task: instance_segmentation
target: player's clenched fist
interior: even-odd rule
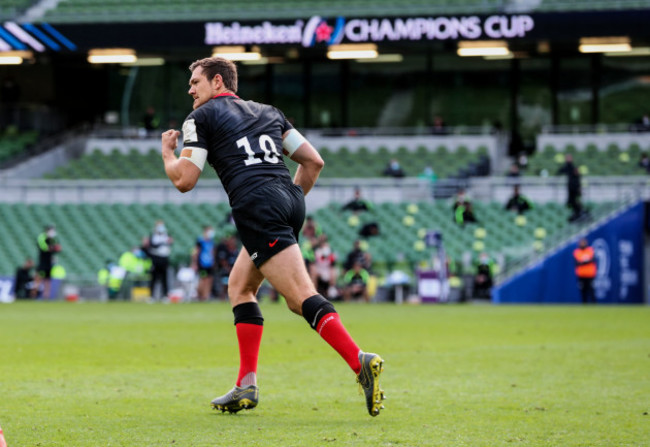
[[[162,141],[162,146],[163,150],[170,150],[172,151],[176,149],[178,141],[178,137],[180,136],[180,132],[176,130],[171,129],[162,133],[161,137]]]

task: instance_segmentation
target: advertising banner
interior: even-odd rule
[[[644,203],[640,202],[589,233],[586,237],[589,243],[593,247],[597,264],[597,276],[593,282],[597,303],[623,303],[627,304],[644,303],[643,265],[644,234],[643,227],[645,210]],[[577,239],[544,260],[494,288],[492,299],[496,303],[581,303],[581,296],[578,290],[573,252],[577,246]]]
[[[14,293],[13,291],[15,278],[7,276],[0,276],[0,303],[9,303],[14,301]]]
[[[15,301],[14,284],[15,280],[15,276],[0,276],[0,303],[10,303]],[[51,279],[50,292],[52,299],[57,299],[58,296],[61,289],[62,283],[62,279]]]
[[[577,39],[581,37],[616,36],[645,37],[650,19],[650,9],[630,10],[476,15],[472,14],[408,16],[329,17],[314,16],[288,20],[172,22],[142,22],[124,23],[36,24],[7,22],[0,24],[0,50],[26,50],[58,52],[83,51],[93,48],[106,48],[125,47],[144,50],[163,49],[167,50],[218,45],[287,45],[305,47],[314,47],[345,43],[375,43],[380,44],[405,43],[409,44],[460,40]]]

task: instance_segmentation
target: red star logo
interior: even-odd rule
[[[328,26],[326,22],[322,21],[316,29],[315,31],[316,37],[317,42],[328,41],[331,37],[331,35],[333,31],[333,27]]]

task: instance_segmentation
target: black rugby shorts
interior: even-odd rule
[[[54,264],[45,262],[41,262],[37,267],[36,271],[38,272],[39,276],[43,278],[50,279],[51,277],[51,272]]]
[[[259,268],[263,263],[285,248],[298,242],[299,234],[305,218],[305,202],[302,187],[285,180],[278,179],[269,182],[240,200],[232,209],[232,214],[241,240],[255,266]]]

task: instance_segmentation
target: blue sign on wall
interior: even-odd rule
[[[643,239],[644,203],[640,202],[586,235],[588,242],[594,249],[598,267],[598,272],[594,282],[597,303],[644,303],[643,268]],[[494,288],[492,298],[494,303],[580,303],[581,299],[576,280],[573,252],[577,245],[577,239],[552,255]]]
[[[33,50],[39,52],[43,52],[47,50],[58,51],[65,49],[72,51],[77,50],[77,46],[60,32],[52,26],[46,23],[35,24],[27,23],[18,23],[8,21],[0,25],[0,51],[21,50]]]
[[[0,276],[0,303],[6,303],[11,302],[15,299],[13,297],[14,291],[13,292],[14,285],[14,277],[6,276]]]
[[[12,303],[15,299],[15,294],[14,287],[15,277],[11,276],[0,276],[0,303]],[[53,300],[58,298],[62,283],[62,279],[51,279],[50,292]]]

